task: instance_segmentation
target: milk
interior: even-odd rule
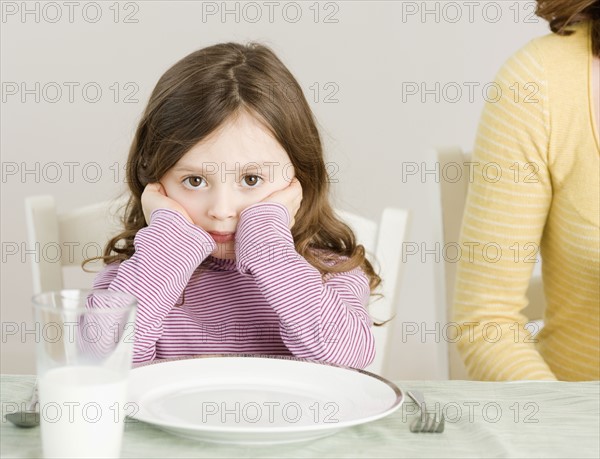
[[[40,410],[42,441],[45,458],[90,458],[94,457],[119,458],[123,431],[124,408],[126,401],[126,375],[109,369],[95,366],[67,366],[47,371],[39,380]]]

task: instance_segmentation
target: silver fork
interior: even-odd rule
[[[410,424],[410,431],[414,433],[440,433],[444,431],[445,424],[445,420],[441,412],[438,419],[437,413],[431,413],[427,411],[423,394],[419,391],[415,390],[411,391],[407,391],[407,393],[414,402],[420,407],[421,415]]]

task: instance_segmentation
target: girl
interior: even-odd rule
[[[320,138],[310,109],[295,78],[269,48],[261,45],[218,44],[195,52],[180,60],[161,77],[151,96],[132,143],[127,164],[127,176],[131,195],[125,213],[125,230],[108,242],[103,257],[107,265],[95,280],[94,287],[129,292],[139,299],[135,328],[134,362],[206,353],[246,353],[290,355],[364,369],[374,359],[374,343],[366,307],[372,290],[381,282],[349,227],[336,218],[328,201],[328,181]]]

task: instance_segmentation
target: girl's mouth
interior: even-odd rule
[[[217,233],[209,232],[210,236],[214,239],[216,243],[224,243],[232,241],[235,239],[235,233]]]

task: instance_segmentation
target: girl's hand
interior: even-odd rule
[[[150,217],[153,211],[159,208],[164,208],[173,210],[183,215],[189,222],[193,224],[192,220],[184,208],[174,200],[168,197],[164,188],[159,182],[147,184],[141,196],[141,202],[145,219],[147,224],[150,225]]]
[[[290,217],[290,223],[289,227],[292,228],[295,222],[295,216],[299,209],[302,199],[303,194],[302,192],[302,188],[297,178],[294,178],[287,187],[283,189],[273,193],[261,201],[264,202],[274,202],[282,204],[287,207]]]

